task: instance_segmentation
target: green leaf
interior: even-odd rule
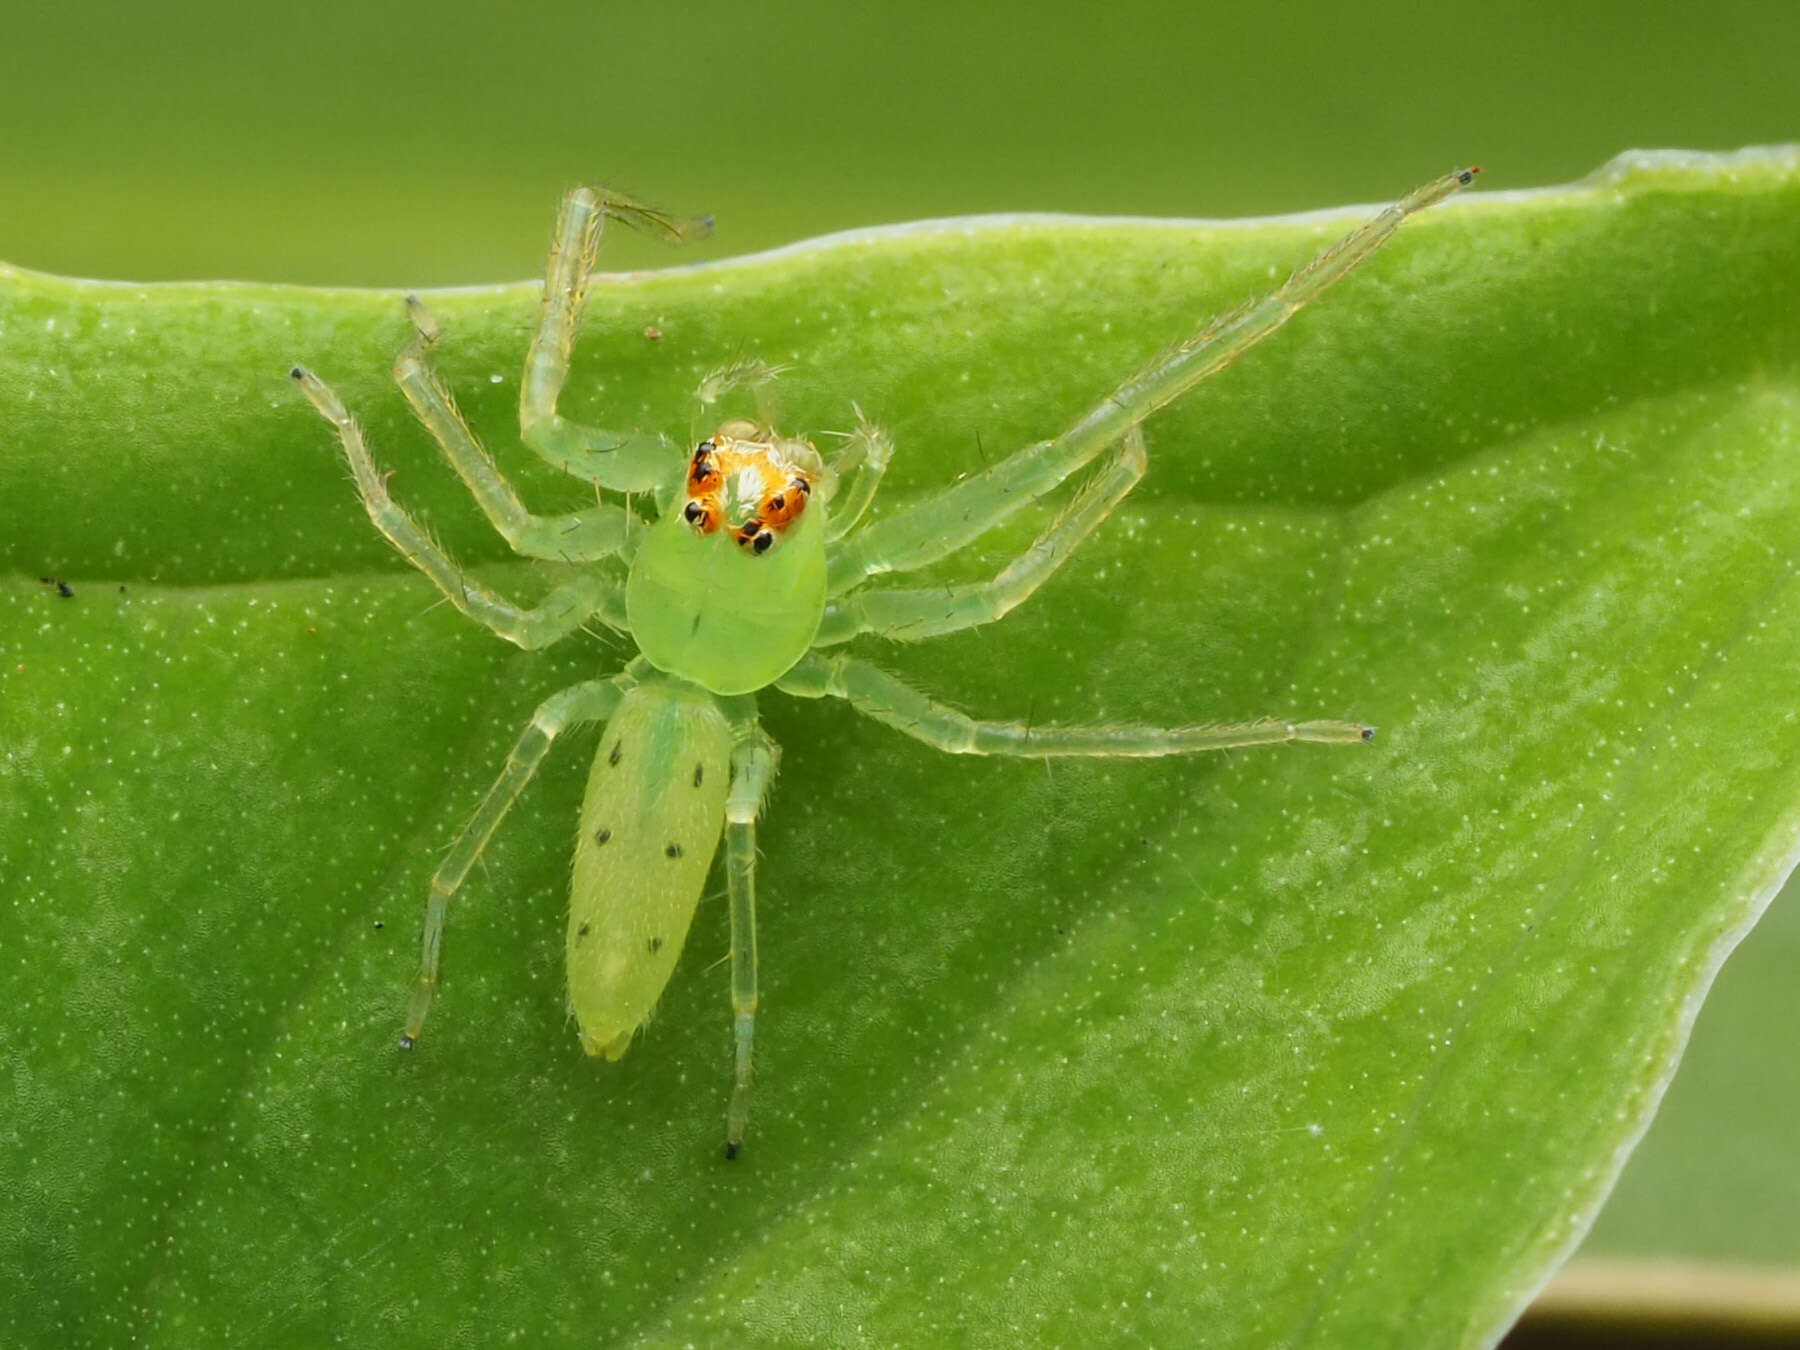
[[[1681,1262],[1717,1271],[1800,1269],[1800,1163],[1792,1146],[1800,1102],[1800,1059],[1782,1051],[1800,1036],[1800,1014],[1792,995],[1793,974],[1800,961],[1800,894],[1791,878],[1787,888],[1749,940],[1735,953],[1700,1016],[1678,1078],[1581,1252],[1582,1259],[1605,1258],[1623,1274],[1635,1269],[1624,1262]],[[1800,1282],[1789,1276],[1785,1304],[1794,1309]],[[1658,1278],[1656,1266],[1636,1267],[1645,1281]]]
[[[528,594],[546,579],[508,558],[385,378],[407,326],[397,295],[242,285],[111,286],[0,269],[0,943],[7,983],[0,1309],[20,1342],[755,1344],[1481,1344],[1495,1337],[1582,1233],[1655,1105],[1712,974],[1790,869],[1800,815],[1800,597],[1790,543],[1800,505],[1800,154],[1630,157],[1572,188],[1466,197],[1432,212],[1265,346],[1149,425],[1151,474],[1061,576],[1001,625],[873,657],[980,715],[1177,722],[1275,713],[1371,719],[1374,747],[1250,752],[1182,762],[1009,763],[941,757],[837,705],[762,700],[785,758],[759,843],[763,996],[757,1098],[745,1157],[719,1156],[729,1057],[725,907],[707,902],[659,1015],[620,1065],[586,1063],[563,1016],[559,951],[571,829],[593,737],[560,748],[456,903],[431,1032],[412,1056],[395,1052],[428,874],[538,698],[627,658],[617,641],[520,655],[451,611],[368,528],[324,427],[285,378],[296,359],[321,371],[360,415],[397,494],[493,583]],[[788,428],[849,428],[853,399],[897,436],[890,507],[1050,433],[1209,314],[1274,284],[1363,213],[1237,225],[1016,219],[872,232],[732,263],[597,282],[568,412],[682,432],[700,373],[740,353],[792,364],[776,393]],[[584,500],[517,450],[511,429],[535,286],[437,294],[444,376],[528,499],[545,511]],[[978,576],[1027,542],[1043,516],[1021,519],[943,576]]]

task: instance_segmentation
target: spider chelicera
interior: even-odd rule
[[[480,445],[425,359],[437,329],[422,306],[410,301],[418,338],[399,355],[393,377],[492,523],[518,553],[576,567],[540,604],[523,608],[470,578],[393,500],[350,412],[322,380],[298,365],[290,373],[336,432],[374,526],[463,613],[525,649],[547,646],[594,620],[633,639],[641,653],[616,675],[563,688],[538,706],[501,774],[431,879],[421,962],[400,1045],[416,1044],[433,997],[448,903],[561,732],[578,723],[606,723],[581,810],[566,942],[569,997],[585,1051],[617,1060],[654,1009],[678,958],[722,833],[730,908],[734,1075],[727,1116],[727,1156],[737,1156],[748,1122],[757,995],[753,835],[778,752],[757,721],[756,694],[770,687],[800,698],[833,697],[944,752],[977,755],[1147,757],[1287,742],[1361,743],[1374,733],[1359,723],[1279,719],[1185,727],[1044,725],[975,719],[915,691],[845,646],[864,633],[911,642],[991,623],[1031,596],[1135,486],[1147,468],[1141,421],[1244,353],[1382,245],[1405,219],[1472,182],[1475,168],[1448,174],[1396,202],[1265,296],[1214,322],[1117,388],[1063,431],[921,500],[863,523],[893,450],[886,435],[864,420],[828,466],[810,443],[748,420],[725,421],[685,458],[666,437],[578,426],[557,413],[604,223],[610,218],[678,241],[695,228],[615,192],[579,186],[563,198],[519,400],[522,441],[541,457],[606,494],[649,496],[657,515],[648,522],[625,500],[555,517],[529,513]],[[952,554],[1099,458],[1098,468],[1035,542],[991,580],[929,590],[866,585],[873,577],[916,570]],[[714,389],[755,376],[750,365],[712,380]]]

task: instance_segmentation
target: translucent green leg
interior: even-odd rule
[[[1473,180],[1475,169],[1463,169],[1425,185],[1381,213],[1297,272],[1276,292],[1220,318],[1115,390],[1059,437],[1024,448],[986,472],[967,479],[915,505],[881,519],[846,541],[830,558],[830,593],[839,594],[870,574],[917,569],[948,555],[1056,486],[1136,424],[1244,354],[1383,245],[1407,217],[1443,200]]]
[[[509,755],[505,767],[431,879],[419,974],[412,993],[400,1046],[408,1050],[416,1043],[428,1014],[438,980],[440,946],[449,903],[502,820],[531,779],[559,733],[570,726],[608,718],[632,680],[624,675],[612,679],[591,681],[563,689],[541,703]]]
[[[554,466],[606,488],[621,491],[649,491],[663,483],[681,465],[681,453],[667,438],[647,432],[593,429],[562,418],[556,409],[563,390],[605,219],[613,218],[676,242],[705,233],[709,222],[682,222],[621,195],[585,185],[571,190],[563,200],[555,229],[537,330],[529,349],[522,382],[520,410],[521,434],[525,444]]]
[[[419,420],[430,431],[493,525],[517,553],[532,557],[570,561],[589,561],[621,552],[628,542],[628,514],[619,506],[607,505],[576,513],[542,517],[529,512],[489,457],[426,360],[426,351],[439,338],[436,322],[417,297],[407,297],[408,308],[419,337],[398,356],[392,374]]]
[[[734,1078],[728,1113],[726,1156],[734,1159],[740,1151],[748,1121],[753,1072],[753,1040],[758,999],[754,877],[755,863],[755,823],[775,769],[778,749],[757,724],[753,708],[745,716],[733,718],[732,781],[726,808],[726,865],[731,914],[731,990],[734,1019]]]
[[[991,582],[926,589],[855,590],[829,603],[813,646],[830,646],[867,632],[898,641],[916,641],[988,623],[1003,616],[1032,595],[1109,514],[1146,473],[1147,457],[1140,427],[1127,430],[1122,447],[1093,476],[1051,526]]]
[[[834,541],[846,535],[858,524],[872,502],[894,452],[892,440],[885,431],[868,421],[860,406],[855,406],[859,426],[834,459],[832,467],[841,476],[836,494],[831,501],[826,540]]]
[[[1046,758],[1070,756],[1099,757],[1152,757],[1298,741],[1349,745],[1373,739],[1374,729],[1348,722],[1265,719],[1252,722],[1169,728],[1136,725],[1038,726],[1018,721],[983,721],[929,698],[871,664],[847,655],[826,656],[808,655],[776,683],[781,690],[801,697],[842,697],[860,712],[946,753]]]
[[[595,613],[623,614],[619,584],[597,573],[586,573],[557,588],[534,608],[523,608],[467,577],[443,548],[431,539],[387,493],[386,476],[375,464],[366,447],[360,428],[334,392],[306,368],[295,366],[291,373],[315,407],[336,429],[363,503],[374,525],[409,562],[426,574],[457,609],[523,649],[539,648],[569,634]]]

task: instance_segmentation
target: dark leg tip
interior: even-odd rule
[[[735,1160],[739,1155],[741,1148],[741,1141],[734,1141],[728,1140],[724,1148],[724,1155],[727,1160]]]
[[[1376,729],[1372,727],[1366,727],[1362,729],[1361,738],[1364,743],[1372,742],[1375,738],[1376,734]]]
[[[304,377],[305,371],[303,367],[296,365],[291,368],[289,373],[291,378],[298,381]]]
[[[415,1038],[409,1033],[403,1033],[400,1037],[398,1043],[398,1047],[403,1050],[410,1050],[415,1047],[416,1042]]]

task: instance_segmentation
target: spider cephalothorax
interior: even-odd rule
[[[726,1153],[735,1157],[747,1124],[756,1010],[755,828],[777,753],[758,720],[755,693],[771,687],[800,698],[832,697],[945,753],[982,755],[1143,757],[1298,741],[1352,745],[1373,736],[1360,722],[1273,719],[1210,726],[1056,725],[974,719],[919,692],[845,649],[864,634],[906,643],[980,627],[1029,599],[1138,483],[1148,463],[1140,422],[1243,354],[1381,245],[1406,218],[1471,181],[1464,169],[1418,189],[1292,276],[1281,288],[1178,344],[1070,423],[1065,431],[864,523],[893,449],[886,436],[863,420],[828,468],[811,445],[746,421],[727,421],[688,458],[658,435],[577,425],[557,412],[603,222],[612,217],[677,240],[698,228],[594,187],[565,196],[519,400],[522,440],[548,463],[592,482],[600,504],[561,516],[532,515],[489,459],[424,359],[438,330],[415,301],[418,338],[395,362],[395,380],[516,552],[574,569],[541,603],[524,607],[470,578],[392,498],[354,419],[330,388],[301,366],[291,372],[314,405],[336,428],[367,511],[378,529],[462,611],[522,647],[536,648],[583,630],[590,618],[630,636],[642,654],[614,676],[571,685],[539,705],[497,782],[432,877],[421,964],[400,1044],[413,1045],[432,1001],[448,903],[559,734],[572,724],[605,721],[578,828],[566,951],[570,1002],[587,1052],[617,1059],[645,1023],[672,973],[722,834],[731,917],[730,986],[736,1022]],[[991,579],[906,589],[869,583],[946,559],[1091,464],[1092,475],[1033,543]],[[775,370],[742,361],[703,382],[700,402]],[[647,529],[629,501],[649,489],[660,513]]]
[[[700,535],[713,534],[729,521],[737,544],[755,555],[766,554],[806,509],[820,471],[817,453],[807,442],[783,439],[749,421],[734,419],[698,445],[690,461],[682,518]]]

